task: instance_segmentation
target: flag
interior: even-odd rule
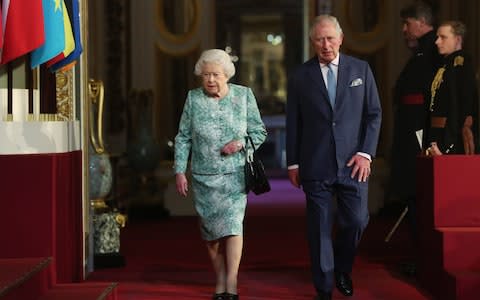
[[[26,54],[39,47],[45,42],[44,21],[42,4],[42,0],[3,0],[2,5],[2,19],[4,32],[3,41],[3,47],[1,63],[4,64],[16,58]]]
[[[75,47],[75,44],[71,22],[66,8],[65,7],[65,1],[61,0],[63,8],[64,34],[65,42],[65,46],[62,52],[47,62],[47,66],[50,67],[54,64],[58,62],[66,57],[71,53],[72,53]]]
[[[34,68],[56,56],[63,51],[65,46],[64,23],[62,1],[60,0],[42,0],[43,5],[44,19],[45,41],[42,47],[38,48],[31,53],[31,67]]]
[[[75,65],[77,61],[72,61],[74,62],[70,62],[70,63],[60,67],[56,68],[55,68],[58,63],[52,66],[52,72],[59,71],[57,70],[63,71],[67,71],[71,69]]]
[[[60,69],[65,70],[71,68],[75,64],[75,60],[79,58],[83,50],[81,42],[81,33],[80,35],[81,28],[80,23],[80,19],[79,0],[66,0],[65,4],[71,20],[72,20],[72,25],[74,33],[75,48],[72,53],[62,60],[54,64],[51,68],[52,72]]]

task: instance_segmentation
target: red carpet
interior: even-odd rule
[[[118,281],[118,300],[188,299],[210,299],[213,290],[214,278],[204,244],[200,239],[196,217],[172,217],[168,219],[131,223],[122,231],[121,251],[126,260],[126,266],[122,268],[100,269],[90,275],[90,280]],[[272,180],[272,192],[259,196],[250,195],[245,224],[245,244],[239,279],[239,293],[242,300],[251,299],[290,299],[294,300],[313,299],[314,291],[310,278],[309,264],[306,247],[303,192],[293,188],[283,180]],[[383,242],[385,235],[389,231],[395,220],[372,218],[362,241],[353,276],[355,291],[353,297],[347,298],[334,291],[334,299],[371,300],[426,300],[431,299],[415,285],[415,282],[400,275],[397,269],[398,264],[411,256],[410,245],[406,231],[406,224],[402,224],[398,232],[387,245]]]

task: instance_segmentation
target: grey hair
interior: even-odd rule
[[[195,75],[200,76],[202,73],[203,66],[208,63],[212,63],[217,64],[221,66],[227,78],[229,79],[235,75],[235,67],[228,53],[223,50],[219,49],[208,49],[210,50],[205,50],[197,61],[195,65],[194,72]]]
[[[422,18],[425,20],[425,23],[431,26],[434,26],[435,20],[432,10],[432,8],[427,4],[421,1],[417,1],[417,2],[410,5],[404,8],[400,11],[400,17],[405,20],[408,18],[412,18],[418,20]]]
[[[312,40],[314,32],[315,31],[315,27],[319,24],[323,22],[328,22],[333,24],[336,30],[339,34],[339,35],[343,35],[343,31],[336,17],[335,17],[331,15],[323,14],[325,15],[320,15],[316,17],[313,21],[312,26],[311,24],[309,35]]]

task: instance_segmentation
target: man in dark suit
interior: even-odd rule
[[[402,70],[396,82],[394,92],[394,126],[391,156],[391,169],[389,189],[389,196],[394,196],[408,205],[408,214],[413,245],[415,248],[417,235],[416,216],[416,159],[423,149],[417,137],[417,132],[422,131],[425,136],[428,129],[427,122],[428,108],[430,96],[430,84],[441,61],[441,57],[435,44],[436,34],[434,27],[434,16],[431,8],[420,0],[403,8],[400,13],[402,20],[402,31],[408,47],[412,50],[412,54]],[[402,271],[408,275],[415,275],[415,262],[402,263]]]
[[[369,218],[368,207],[368,179],[371,171],[370,164],[376,152],[381,123],[381,108],[375,80],[367,62],[339,53],[343,38],[342,30],[336,18],[329,15],[323,15],[316,18],[310,30],[310,37],[316,56],[306,62],[293,72],[289,78],[287,102],[287,152],[288,174],[291,183],[297,187],[302,186],[306,195],[308,243],[310,252],[313,281],[319,299],[330,299],[334,282],[341,293],[347,296],[354,295],[351,275],[356,249]],[[337,226],[334,242],[331,235],[334,221],[334,196],[337,200]]]

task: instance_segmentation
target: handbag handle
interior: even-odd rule
[[[246,146],[244,149],[246,157],[246,160],[250,162],[253,160],[253,156],[256,155],[256,149],[252,139],[248,134],[246,137],[246,145],[247,147],[249,142],[253,150],[253,152],[250,156],[248,153],[248,150]]]
[[[250,142],[250,144],[253,150],[254,153],[256,150],[255,146],[252,139],[248,134],[246,138],[247,139],[247,143]]]

